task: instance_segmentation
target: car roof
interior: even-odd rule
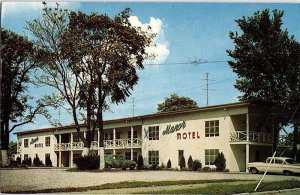
[[[293,158],[285,157],[274,157],[274,159],[281,160],[291,159]],[[273,157],[269,157],[266,159],[271,159]]]

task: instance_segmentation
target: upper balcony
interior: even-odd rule
[[[247,131],[232,131],[234,132],[230,132],[230,140],[231,144],[241,144],[249,142],[257,144],[271,144],[273,139],[272,140],[272,135],[268,133],[252,131],[249,131],[249,138],[247,141]]]
[[[130,139],[122,139],[108,140],[104,140],[104,148],[107,149],[114,149],[133,148],[141,148],[142,146],[142,140],[139,138],[133,138],[132,140]],[[71,143],[68,143],[54,144],[54,150],[57,151],[63,151],[78,150],[82,150],[84,146],[83,142],[75,142]],[[97,150],[99,148],[98,143],[98,141],[92,141],[91,145],[91,149],[93,150]]]

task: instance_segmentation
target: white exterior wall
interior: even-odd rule
[[[120,139],[128,139],[128,132],[133,126],[133,131],[137,131],[138,136],[142,141],[142,147],[132,149],[143,156],[145,165],[148,165],[148,151],[159,151],[159,165],[164,164],[165,166],[170,158],[173,168],[178,168],[178,150],[183,150],[185,159],[187,164],[190,154],[194,160],[201,160],[202,167],[209,166],[205,164],[205,149],[217,149],[224,154],[226,161],[226,168],[232,171],[245,171],[246,157],[246,142],[237,144],[230,142],[230,133],[236,131],[246,131],[246,116],[249,111],[247,106],[241,106],[241,107],[209,109],[194,112],[178,113],[171,115],[150,116],[141,118],[137,117],[131,120],[117,120],[104,125],[104,133],[108,133],[110,139],[110,133],[116,132],[121,132]],[[53,166],[57,166],[57,155],[60,151],[54,152],[54,144],[59,142],[54,135],[68,133],[76,133],[75,129],[66,129],[57,131],[50,131],[42,133],[26,134],[17,137],[22,141],[21,152],[22,161],[26,153],[33,159],[37,153],[39,157],[45,164],[45,154],[49,152]],[[211,137],[205,137],[205,121],[212,121],[219,120],[219,136]],[[151,126],[159,126],[159,140],[149,140],[149,134],[147,138],[146,133]],[[184,120],[186,127],[172,133],[163,135],[168,125],[174,126],[183,122]],[[121,152],[125,155],[131,148],[124,148],[106,149],[104,153],[114,153]],[[38,143],[43,143],[43,148],[35,148],[34,144],[30,144],[31,139],[39,137]],[[255,155],[254,147],[250,146],[249,156],[250,162],[254,159]],[[49,147],[45,147],[45,137],[50,136],[51,142]],[[261,151],[260,156],[265,156],[267,149],[257,147],[256,150]],[[24,148],[24,138],[28,138],[29,142],[29,148]],[[181,139],[177,139],[177,133],[181,133]],[[183,139],[183,133],[187,133],[187,138]],[[79,153],[81,150],[77,150],[72,153]],[[214,165],[210,165],[211,169],[216,167]],[[193,138],[193,131],[195,134],[195,138]]]
[[[245,164],[244,160],[245,156],[242,154],[236,154],[237,152],[232,150],[230,143],[230,132],[235,130],[232,123],[230,115],[233,114],[243,114],[247,112],[247,108],[241,108],[239,109],[229,110],[209,111],[198,113],[194,113],[182,115],[162,117],[159,119],[148,120],[144,122],[142,134],[143,140],[142,153],[146,165],[148,165],[148,151],[159,151],[159,165],[163,164],[166,165],[169,159],[171,160],[172,168],[179,168],[178,161],[178,150],[184,150],[184,156],[187,164],[188,159],[191,154],[193,160],[200,160],[203,167],[207,166],[215,169],[215,165],[205,165],[205,149],[217,149],[224,154],[226,161],[226,168],[232,171],[241,171],[239,163]],[[211,121],[214,120],[219,120],[219,136],[213,137],[205,137],[205,121]],[[159,140],[150,140],[147,138],[144,139],[146,133],[145,133],[144,129],[149,130],[147,129],[152,126],[159,126]],[[166,129],[168,125],[175,125],[183,122],[184,120],[186,124],[186,127],[176,132],[169,134],[163,135],[163,131]],[[187,137],[186,139],[182,139],[182,133],[195,132],[196,134],[195,139]],[[246,145],[234,146],[239,150]],[[177,133],[181,133],[181,139],[177,139]],[[198,134],[201,138],[196,138]]]
[[[55,152],[54,151],[54,144],[57,143],[57,140],[55,136],[52,132],[45,132],[41,133],[38,133],[20,136],[19,138],[19,142],[22,141],[21,148],[21,161],[24,160],[24,154],[28,154],[28,158],[31,157],[33,163],[33,160],[35,157],[37,153],[39,158],[45,165],[45,154],[48,153],[50,154],[50,158],[52,162],[52,165],[55,166],[57,165],[57,156]],[[48,146],[46,147],[45,141],[45,137],[50,137],[50,146]],[[28,148],[25,148],[24,145],[24,139],[28,139]],[[30,144],[31,140],[37,138],[39,140],[34,143]],[[40,147],[35,147],[35,144],[41,144],[44,146]]]

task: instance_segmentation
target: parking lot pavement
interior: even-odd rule
[[[201,180],[224,179],[256,180],[258,181],[262,176],[261,174],[256,175],[243,173],[217,173],[213,172],[209,173],[186,171],[123,171],[101,172],[70,172],[63,169],[22,169],[4,170],[3,168],[0,172],[0,190],[3,191],[34,190],[58,188],[73,187],[79,187],[94,186],[109,183],[113,183],[125,181],[151,181],[174,180]],[[268,175],[267,175],[265,178],[266,181],[295,180],[300,180],[299,176]]]

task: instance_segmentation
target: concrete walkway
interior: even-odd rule
[[[258,181],[261,177],[261,174],[257,175],[241,173],[236,174],[232,173],[207,173],[187,171],[123,171],[101,172],[70,172],[63,169],[22,169],[8,170],[0,169],[0,191],[7,191],[34,190],[74,187],[80,187],[95,186],[107,183],[113,183],[127,181],[152,181],[175,180],[201,180],[224,179],[254,180]],[[300,182],[300,176],[271,175],[266,175],[265,181],[297,180]]]

